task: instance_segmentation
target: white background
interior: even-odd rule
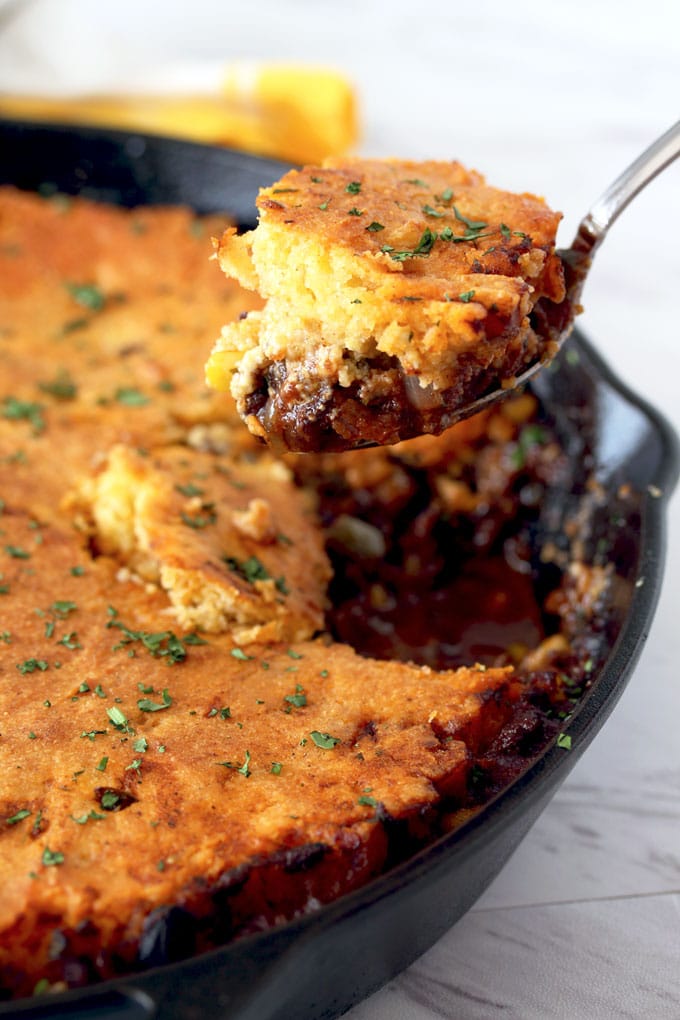
[[[467,2],[259,0],[241,2],[121,0],[106,5],[86,0],[30,0],[0,5],[0,90],[42,91],[215,81],[216,69],[233,60],[293,61],[335,66],[355,82],[363,118],[362,152],[371,155],[456,158],[483,171],[494,185],[542,194],[566,215],[559,241],[567,245],[582,214],[619,171],[680,116],[680,5],[674,0],[604,2],[527,0]],[[425,1020],[434,1016],[464,1020],[602,1020],[625,1018],[680,1019],[680,587],[680,506],[676,498],[669,511],[670,542],[664,591],[646,649],[619,707],[506,868],[470,913],[423,960],[351,1013],[352,1020]],[[680,427],[680,161],[642,193],[613,229],[591,272],[581,326],[620,375]]]

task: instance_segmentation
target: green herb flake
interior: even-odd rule
[[[111,790],[105,790],[100,799],[101,806],[104,810],[111,811],[117,807],[120,801],[120,795]]]
[[[359,217],[364,215],[364,211],[357,208],[358,207],[354,207],[348,210],[348,215]]]
[[[334,737],[327,733],[323,733],[315,730],[310,732],[309,736],[310,736],[316,746],[325,750],[334,749],[337,744],[341,743],[341,739]]]
[[[63,853],[59,851],[53,851],[48,848],[50,847],[45,847],[42,856],[42,863],[45,867],[62,865],[65,859]]]
[[[19,664],[16,667],[22,675],[30,674],[38,670],[42,672],[46,671],[49,667],[48,663],[46,660],[34,658],[30,658]]]
[[[101,772],[105,772],[108,764],[109,759],[108,756],[103,756],[95,767],[95,769]]]
[[[251,774],[250,768],[251,756],[248,750],[246,750],[243,764],[239,765],[231,762],[218,762],[217,764],[234,770],[245,777],[248,778]]]
[[[80,649],[83,646],[77,641],[77,632],[69,632],[55,643],[62,645],[70,650]]]
[[[500,232],[504,240],[510,240],[511,236],[511,232],[509,227],[506,224],[502,223],[500,225]]]
[[[31,815],[33,813],[27,809],[21,809],[11,816],[5,819],[5,825],[12,826],[23,820]]]
[[[295,193],[299,191],[299,189],[291,187],[287,187],[283,188],[276,188],[272,189],[272,193],[275,194],[291,193]]]
[[[76,398],[78,390],[76,385],[66,371],[62,370],[53,380],[39,383],[39,389],[44,393],[60,401],[70,401]]]
[[[424,257],[429,255],[438,236],[437,232],[433,232],[428,228],[426,228],[415,248],[410,250],[395,251],[393,247],[388,245],[383,245],[381,251],[388,254],[393,261],[402,262],[409,258],[416,257]]]
[[[117,729],[128,730],[128,721],[126,715],[115,705],[106,710],[106,714],[113,726]]]
[[[560,733],[557,739],[557,745],[558,747],[566,750],[570,750],[572,746],[572,739],[570,735],[562,733]]]
[[[376,221],[372,221],[366,228],[365,227],[366,231],[373,232],[379,232],[385,229],[383,224]]]
[[[404,183],[410,184],[419,187],[425,188],[429,188],[429,184],[421,179],[417,178],[413,178],[411,179],[405,179]]]
[[[249,661],[253,659],[253,656],[247,655],[240,647],[236,647],[230,650],[231,656],[240,661]]]
[[[361,190],[361,182],[357,181],[353,181],[348,183],[345,189],[346,192],[352,194],[359,194]]]
[[[459,300],[464,303],[468,303],[474,298],[475,294],[475,290],[468,290],[470,291],[463,292],[458,295]]]
[[[142,407],[150,404],[150,398],[135,387],[120,387],[115,391],[114,398],[118,403],[128,407]]]
[[[80,577],[84,575],[85,571],[84,567],[80,565],[75,566],[70,568],[70,574],[75,577]]]
[[[280,775],[283,767],[282,763],[278,762],[272,762],[270,772],[275,775]]]
[[[14,421],[23,420],[28,421],[32,426],[35,434],[41,433],[45,427],[45,422],[42,415],[43,407],[41,404],[35,402],[20,400],[14,397],[9,396],[4,399],[0,412],[5,419]]]
[[[138,642],[155,658],[165,658],[166,662],[171,665],[181,662],[186,658],[187,652],[185,646],[207,644],[205,640],[193,633],[185,635],[180,639],[172,631],[154,632],[135,631],[125,626],[118,618],[118,611],[113,607],[109,606],[107,610],[109,619],[106,625],[107,629],[116,628],[122,632],[121,640],[114,646],[114,650],[118,650]],[[134,658],[134,649],[129,649],[128,654]]]
[[[4,545],[4,548],[6,553],[12,558],[25,560],[31,558],[31,553],[19,547],[10,544]]]
[[[210,503],[202,503],[199,511],[194,514],[188,514],[182,510],[180,513],[180,518],[185,525],[195,530],[200,530],[216,523],[217,519],[217,514],[214,504]]]
[[[78,817],[71,815],[70,817],[76,824],[83,825],[90,821],[104,820],[106,816],[98,813],[93,809]]]
[[[446,214],[434,209],[430,204],[426,204],[422,207],[422,211],[425,215],[436,218],[443,218]]]
[[[138,707],[141,711],[148,712],[155,712],[167,709],[172,705],[172,699],[169,694],[166,687],[162,692],[162,703],[152,701],[149,699],[139,699],[137,702]]]
[[[460,212],[454,204],[453,208],[455,217],[458,221],[463,223],[467,227],[469,231],[477,232],[487,228],[488,224],[486,221],[476,221],[467,217]]]
[[[318,206],[319,210],[324,211],[328,210],[329,202],[330,201],[326,200]]]
[[[302,685],[296,683],[295,694],[284,695],[284,700],[290,705],[299,708],[303,707],[307,705],[307,698]]]
[[[78,608],[75,602],[68,600],[57,600],[50,606],[50,611],[54,612],[60,619],[65,619],[69,613],[74,611]]]
[[[143,736],[136,739],[133,743],[133,750],[138,753],[145,753],[148,749],[148,740]]]
[[[69,292],[76,302],[82,306],[94,311],[99,311],[105,306],[105,298],[103,292],[95,285],[70,283],[66,285]]]
[[[178,484],[174,487],[179,493],[188,498],[197,496],[201,496],[204,494],[204,490],[192,483],[189,483],[185,485]]]
[[[372,796],[362,795],[357,799],[357,804],[373,808],[377,807],[379,802]]]
[[[243,560],[239,560],[233,557],[224,556],[223,560],[229,568],[251,584],[260,580],[270,580],[271,576],[260,560],[254,555]]]

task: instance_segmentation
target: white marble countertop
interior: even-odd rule
[[[680,112],[680,5],[674,0],[547,3],[537,0],[478,3],[353,0],[321,4],[306,0],[250,0],[246,3],[166,0],[161,8],[148,0],[121,0],[106,6],[84,0],[36,0],[24,3],[0,35],[0,87],[105,86],[144,67],[173,63],[210,64],[240,59],[301,61],[338,66],[357,84],[364,118],[362,150],[365,154],[457,158],[484,171],[494,185],[540,193],[566,214],[561,241],[568,244],[577,222],[603,188],[652,140],[676,120]],[[352,1020],[492,1020],[604,1020],[624,1018],[680,1019],[680,724],[680,500],[670,505],[670,539],[665,582],[653,628],[632,680],[613,715],[501,874],[465,918],[409,970],[348,1014]],[[655,405],[680,430],[678,293],[680,289],[680,161],[649,187],[617,223],[598,257],[587,287],[581,327],[622,378]]]

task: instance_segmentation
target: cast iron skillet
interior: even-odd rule
[[[157,1015],[165,1020],[303,1020],[337,1016],[402,970],[434,943],[467,910],[501,868],[614,707],[632,671],[648,631],[659,593],[665,545],[665,504],[679,474],[677,439],[662,417],[618,381],[582,337],[576,333],[551,370],[544,371],[532,386],[574,463],[569,487],[548,497],[536,537],[565,547],[564,520],[584,505],[586,557],[614,562],[620,585],[620,612],[594,651],[598,665],[591,688],[567,727],[572,750],[551,746],[525,774],[462,829],[443,838],[367,886],[299,920],[177,964],[163,966],[87,989],[0,1005],[0,1016],[92,1020],[145,1020]],[[26,189],[75,193],[123,205],[185,203],[200,212],[225,211],[242,226],[254,225],[256,189],[273,182],[288,167],[244,154],[157,137],[0,121],[0,180]],[[606,498],[587,503],[587,475],[598,479]],[[616,494],[625,482],[638,496],[621,502]]]

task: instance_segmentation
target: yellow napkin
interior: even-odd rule
[[[327,156],[343,154],[356,143],[358,136],[357,102],[351,84],[338,72],[320,68],[282,65],[235,65],[226,69],[223,85],[217,94],[173,95],[97,95],[62,98],[0,94],[0,116],[41,121],[93,125],[168,135],[236,148],[297,163],[315,163]]]

